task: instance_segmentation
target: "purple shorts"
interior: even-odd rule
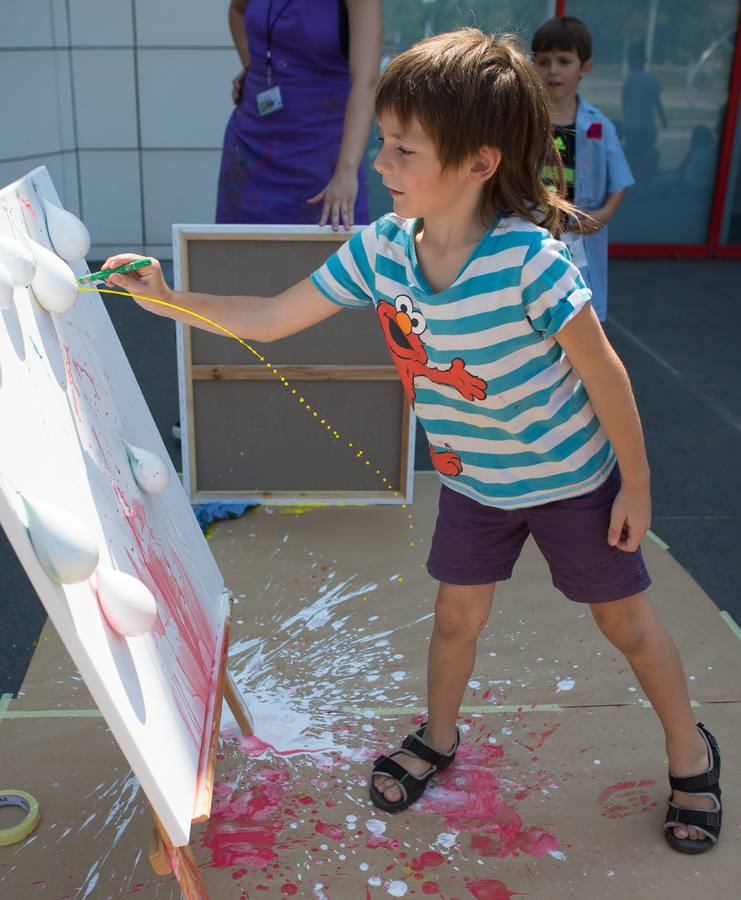
[[[627,552],[608,545],[607,540],[612,504],[620,486],[620,475],[617,464],[604,483],[595,490],[580,496],[522,509],[506,510],[484,505],[443,485],[441,489],[438,516],[427,566],[429,574],[439,581],[460,585],[488,584],[509,579],[527,536],[532,535],[550,567],[553,584],[570,599],[578,602],[597,603],[622,599],[645,590],[651,582],[640,551]]]

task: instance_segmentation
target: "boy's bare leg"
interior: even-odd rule
[[[464,586],[441,583],[436,604],[434,625],[429,647],[427,676],[428,688],[428,721],[424,737],[429,745],[443,752],[449,751],[456,738],[456,723],[459,709],[475,660],[477,638],[489,616],[495,584]],[[375,786],[392,803],[401,799],[401,792],[393,780],[384,776],[375,776]],[[429,769],[429,763],[400,753],[394,760],[418,776]]]
[[[663,726],[670,769],[679,777],[686,777],[706,771],[709,763],[707,748],[696,727],[688,694],[684,670],[677,650],[672,640],[656,617],[641,593],[621,600],[591,605],[591,610],[597,625],[614,646],[624,654]],[[713,809],[713,801],[675,790],[673,799],[678,805],[698,809]],[[688,826],[678,825],[674,830],[675,837],[708,840],[703,834]]]

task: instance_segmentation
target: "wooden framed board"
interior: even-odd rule
[[[229,595],[156,428],[98,292],[79,292],[70,310],[55,314],[40,305],[37,281],[29,286],[14,286],[0,314],[0,522],[67,649],[139,781],[172,845],[186,846],[192,821],[207,814],[211,798],[214,735],[218,725],[228,637]],[[15,241],[57,265],[49,215],[61,204],[44,166],[0,191],[0,237]],[[51,576],[41,557],[26,503],[29,497],[37,497],[90,538],[98,557],[90,574],[72,584]],[[143,584],[155,599],[156,617],[150,631],[127,637],[113,628],[100,603],[103,567]],[[127,453],[126,443],[156,454],[169,478],[163,490],[148,494],[139,485]],[[68,264],[77,278],[89,270],[83,258]],[[62,544],[71,535],[60,529]]]
[[[411,501],[415,421],[372,308],[365,310],[350,309],[299,334],[268,344],[248,343],[272,365],[267,366],[235,340],[178,324],[178,359],[184,484],[192,502],[254,500],[270,504],[321,503],[403,503]],[[176,289],[223,294],[274,295],[311,274],[350,234],[312,226],[176,225],[172,227]],[[303,395],[318,417],[306,412],[296,398]],[[276,369],[291,385],[287,390],[272,369]],[[318,423],[322,417],[333,427],[331,431]]]

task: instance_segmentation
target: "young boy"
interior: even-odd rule
[[[549,20],[538,29],[532,39],[531,48],[538,71],[548,92],[554,140],[562,158],[568,198],[589,216],[570,219],[570,229],[561,235],[592,294],[592,304],[600,321],[604,323],[607,313],[607,256],[608,240],[607,225],[622,201],[625,191],[634,181],[613,125],[608,118],[578,93],[579,83],[592,69],[592,45],[590,33],[578,18],[559,16]],[[555,184],[554,172],[544,171],[544,177]]]
[[[711,734],[694,722],[679,654],[642,595],[650,581],[638,547],[650,522],[650,479],[639,419],[625,370],[609,345],[590,305],[590,292],[553,231],[574,208],[540,179],[542,167],[559,163],[551,136],[546,94],[534,68],[513,37],[494,39],[473,28],[426,39],[391,61],[378,84],[376,108],[382,147],[374,163],[393,199],[394,212],[354,235],[311,277],[273,298],[171,292],[156,262],[132,275],[112,275],[110,281],[130,291],[144,307],[220,334],[220,329],[190,315],[192,311],[249,340],[270,341],[295,333],[348,307],[374,307],[399,375],[432,446],[434,464],[444,485],[427,569],[440,583],[428,661],[428,722],[404,740],[403,747],[375,760],[370,785],[372,802],[384,810],[401,811],[422,795],[431,777],[453,761],[458,743],[457,714],[474,665],[476,640],[490,612],[496,582],[509,578],[525,539],[532,533],[549,563],[555,585],[572,601],[588,603],[599,628],[625,655],[664,727],[673,793],[664,833],[675,848],[694,853],[714,845],[720,830],[719,752]],[[106,261],[106,268],[137,258],[126,253]],[[172,312],[156,302],[172,303],[191,312]]]

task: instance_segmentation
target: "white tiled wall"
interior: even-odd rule
[[[71,112],[68,84],[69,80],[66,51],[43,49],[39,50],[5,50],[0,53],[0,120],[3,124],[0,146],[0,160],[11,159],[74,148],[72,131],[69,127]]]
[[[229,0],[135,0],[136,16],[137,44],[141,47],[161,46],[178,47],[232,47],[228,24]]]
[[[49,0],[1,0],[0,5],[0,47],[50,47],[54,45],[54,22]]]
[[[94,245],[105,244],[125,246],[135,249],[143,244],[141,198],[139,168],[139,154],[137,150],[110,151],[100,150],[79,152],[81,184],[82,214],[91,236]]]
[[[231,109],[231,81],[239,65],[228,28],[228,0],[0,0],[0,121],[12,124],[0,133],[0,183],[5,184],[44,163],[66,207],[83,217],[93,238],[92,260],[123,249],[155,251],[161,258],[170,258],[172,222],[213,222],[221,144]]]
[[[145,150],[142,155],[145,207],[145,229],[148,243],[169,243],[171,239],[171,228],[173,223],[210,223],[214,221],[216,190],[220,159],[220,150],[198,151],[161,151]],[[188,186],[188,190],[182,190],[184,185]]]
[[[74,47],[97,46],[123,46],[131,48],[134,44],[133,33],[133,10],[130,0],[65,0],[68,8],[71,34],[70,42]],[[51,0],[54,4],[65,5],[59,0]]]
[[[76,49],[72,53],[78,147],[87,149],[96,148],[138,148],[137,115],[134,64],[134,51],[130,49],[110,49],[106,50]]]
[[[212,148],[221,146],[227,118],[233,107],[231,96],[231,82],[238,68],[234,51],[223,50],[142,50],[138,51],[142,146],[146,148]]]

